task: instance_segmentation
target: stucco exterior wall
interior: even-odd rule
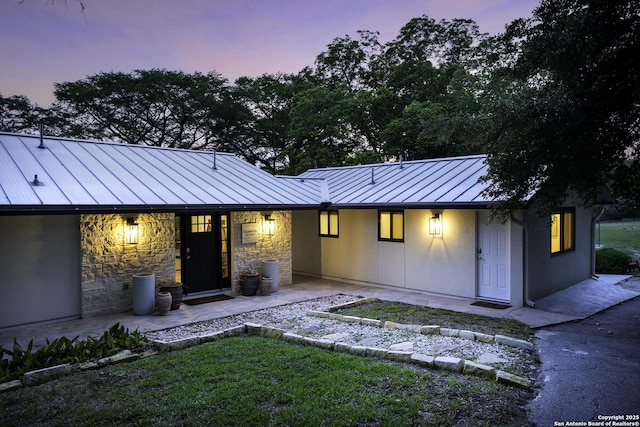
[[[232,289],[233,293],[240,293],[238,282],[240,273],[247,269],[260,269],[262,261],[273,260],[278,261],[278,286],[288,285],[292,283],[292,223],[290,211],[271,211],[271,218],[275,219],[275,231],[273,237],[262,234],[262,225],[263,217],[262,212],[254,211],[246,212],[231,212],[231,228]],[[258,241],[254,243],[242,243],[242,226],[246,223],[257,223],[259,232]]]
[[[534,301],[555,292],[559,291],[589,278],[592,272],[591,264],[593,247],[592,235],[593,231],[593,225],[592,221],[593,215],[592,209],[576,207],[575,242],[575,250],[553,254],[551,254],[551,234],[547,219],[538,217],[530,213],[525,216],[528,225],[529,244],[528,248],[529,264],[529,297]]]
[[[321,249],[318,225],[318,210],[296,210],[291,213],[292,229],[292,263],[293,273],[299,273],[314,276],[320,276],[322,273],[322,262]]]
[[[476,296],[476,229],[475,210],[449,210],[439,211],[443,224],[442,236],[431,236],[428,231],[428,221],[435,213],[427,209],[404,209],[405,243],[377,241],[378,211],[373,209],[341,209],[339,213],[339,238],[318,237],[318,211],[293,211],[293,221],[296,230],[294,234],[294,272],[347,281],[380,284],[472,298]],[[512,268],[512,285],[517,296],[522,294],[516,288],[522,284],[521,278],[522,272],[521,267]],[[516,248],[515,258],[521,260],[521,250]],[[516,243],[522,244],[519,237]]]
[[[79,215],[30,215],[28,216],[0,216],[0,291],[2,295],[0,299],[0,327],[4,327],[51,320],[79,317],[81,312],[80,291]]]
[[[93,317],[129,311],[132,309],[132,276],[137,273],[154,273],[157,278],[173,278],[175,274],[175,222],[173,213],[139,214],[136,219],[139,229],[139,244],[124,244],[124,232],[125,218],[119,214],[93,214],[81,215],[80,222],[82,317]]]

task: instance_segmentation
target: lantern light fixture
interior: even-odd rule
[[[138,223],[136,223],[134,218],[127,218],[126,220],[124,237],[126,244],[138,244],[139,234],[139,230]]]
[[[442,232],[442,222],[439,213],[435,213],[432,218],[429,219],[429,234],[435,236],[439,236]]]
[[[266,214],[264,215],[263,224],[263,234],[269,236],[273,236],[275,233],[275,219],[271,218],[271,214]]]

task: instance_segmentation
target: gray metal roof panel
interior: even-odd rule
[[[478,182],[480,177],[486,173],[485,155],[469,156],[369,165],[350,166],[337,168],[314,169],[301,174],[300,177],[324,178],[328,185],[332,203],[339,206],[379,206],[392,205],[396,206],[453,205],[474,204],[485,200],[481,195],[487,184]]]
[[[38,148],[39,138],[34,136],[0,133],[0,207],[41,207],[97,209],[104,206],[116,209],[148,206],[153,208],[172,207],[236,207],[269,206],[306,207],[329,203],[338,206],[408,206],[443,205],[462,206],[490,202],[481,194],[488,185],[477,180],[486,173],[485,156],[473,156],[334,168],[314,169],[296,177],[275,177],[231,154],[54,138],[44,138],[45,149]],[[35,174],[45,185],[34,187],[31,183]]]
[[[39,138],[35,136],[0,133],[0,207],[26,209],[30,206],[49,206],[56,209],[79,207],[83,208],[148,206],[160,208],[164,206],[203,207],[215,207],[287,206],[292,207],[320,204],[320,192],[277,178],[231,154],[207,152],[56,138],[44,138],[45,149],[38,148]],[[35,173],[45,185],[39,186],[30,185]]]

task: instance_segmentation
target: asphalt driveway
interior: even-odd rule
[[[538,395],[528,406],[530,420],[538,426],[571,425],[596,425],[588,422],[608,422],[616,419],[603,417],[623,416],[615,422],[628,421],[633,424],[607,424],[612,425],[640,425],[640,296],[584,320],[545,328],[539,331],[537,346],[542,364],[539,384],[541,388]]]

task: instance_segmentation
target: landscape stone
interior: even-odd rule
[[[386,358],[389,352],[385,349],[376,347],[367,347],[367,356],[372,357]]]
[[[344,322],[351,323],[359,323],[361,322],[361,318],[360,317],[352,316],[345,316],[347,315],[341,317]]]
[[[458,337],[459,333],[459,330],[457,329],[445,328],[440,328],[440,335],[444,336],[457,337]]]
[[[437,347],[434,350],[434,354],[440,354],[454,350],[460,347],[458,346],[460,345],[450,344],[444,344]]]
[[[495,378],[495,370],[493,367],[479,363],[471,361],[465,360],[464,362],[463,373],[465,374],[478,376],[486,378]]]
[[[284,330],[277,328],[266,326],[263,325],[260,331],[260,335],[265,337],[274,338],[278,339],[282,337]]]
[[[379,338],[373,337],[366,337],[359,341],[359,344],[365,346],[374,346],[378,344],[379,340]]]
[[[484,353],[478,357],[477,362],[481,364],[488,364],[503,363],[507,362],[507,360],[496,355],[491,353]]]
[[[411,361],[411,357],[413,354],[413,352],[407,351],[387,351],[386,354],[386,358],[390,360],[401,362],[409,362]]]
[[[360,322],[362,325],[371,326],[381,327],[383,322],[377,319],[362,318]]]
[[[103,358],[98,360],[98,364],[102,366],[107,365],[111,365],[123,363],[139,359],[141,357],[137,354],[133,354],[130,350],[124,350],[112,356]],[[191,341],[194,345],[198,343],[198,340],[190,339],[181,341]]]
[[[422,366],[430,367],[434,367],[435,365],[435,357],[432,356],[419,353],[413,353],[411,357],[411,361],[416,364]]]
[[[456,372],[462,372],[464,362],[462,359],[455,357],[441,356],[436,357],[434,362],[437,367],[448,370]]]
[[[483,333],[476,332],[475,335],[475,339],[478,341],[486,343],[494,343],[495,341],[495,337],[496,336]]]
[[[368,355],[368,351],[369,347],[361,346],[351,346],[349,349],[349,353],[354,354],[352,355],[366,356]]]
[[[506,336],[500,335],[495,335],[495,342],[499,344],[506,345],[512,347],[522,348],[528,350],[533,350],[534,348],[533,344],[527,341]]]
[[[420,332],[422,334],[428,335],[429,334],[437,335],[440,334],[440,326],[436,325],[425,325],[421,327]]]
[[[496,380],[501,383],[507,385],[514,386],[522,388],[530,388],[531,386],[530,382],[525,378],[499,370],[496,373]]]
[[[350,353],[351,345],[343,342],[336,342],[334,345],[334,351],[338,352],[349,353]]]
[[[72,370],[70,364],[65,364],[61,365],[58,365],[29,372],[24,373],[24,384],[30,386],[44,383],[53,379],[58,378],[67,374]]]
[[[12,381],[7,382],[3,383],[0,383],[0,393],[17,389],[22,387],[22,382],[19,380],[14,380]]]
[[[461,338],[471,340],[475,340],[475,333],[472,331],[464,330],[460,330],[458,336]]]
[[[293,333],[289,332],[282,334],[282,339],[288,342],[293,343],[299,344],[303,342],[303,337],[300,335]]]
[[[335,342],[330,340],[313,338],[306,337],[304,338],[303,339],[303,343],[307,345],[311,345],[317,347],[325,349],[333,350]]]
[[[338,341],[348,338],[351,335],[348,333],[333,333],[323,336],[322,338],[327,340]]]
[[[245,322],[244,325],[246,329],[246,333],[250,335],[259,335],[262,327],[262,324],[251,322]]]
[[[415,343],[413,342],[402,342],[400,343],[394,344],[390,346],[390,350],[397,351],[409,351],[413,349]]]

